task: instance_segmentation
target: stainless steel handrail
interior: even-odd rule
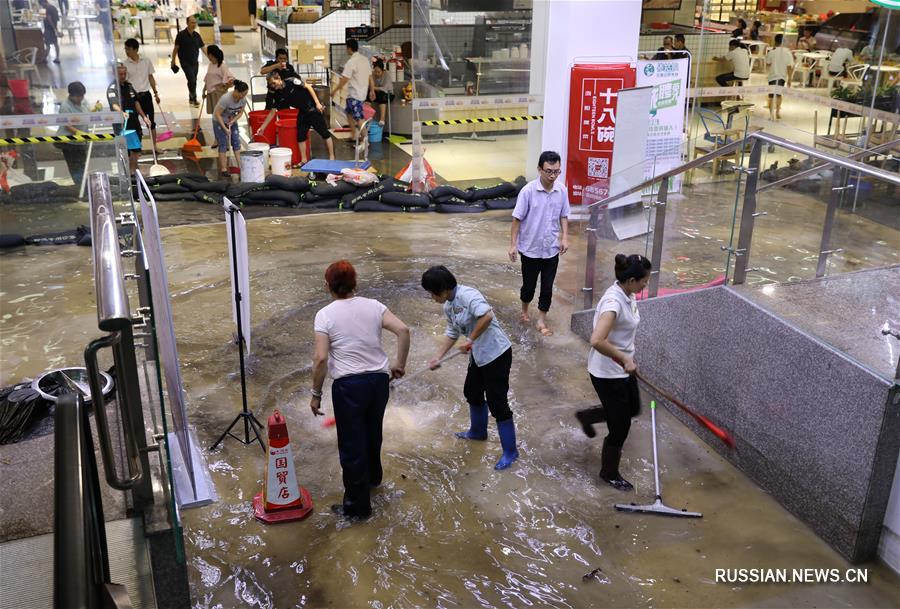
[[[757,193],[773,188],[780,187],[815,174],[831,166],[832,162],[826,162],[814,166],[798,173],[774,182],[768,183],[757,188]],[[850,159],[858,159],[870,154],[877,153],[900,145],[900,139],[896,139],[872,148],[858,151],[846,156]]]
[[[747,140],[756,139],[808,156],[825,161],[829,164],[847,168],[900,186],[900,176],[845,158],[827,154],[810,147],[767,134],[761,131],[755,131],[746,135],[743,139],[734,141],[711,152],[663,173],[659,174],[624,191],[587,205],[587,207],[602,205],[604,206],[650,187],[656,183],[675,176],[700,166],[722,156],[730,153],[746,144]]]
[[[146,457],[141,457],[138,434],[143,433],[140,394],[137,377],[137,366],[134,353],[132,319],[125,287],[115,214],[107,175],[101,172],[93,172],[89,179],[93,261],[98,313],[98,327],[111,334],[91,342],[84,353],[106,481],[113,489],[124,490],[135,488],[144,475]],[[100,379],[97,352],[104,347],[112,348],[117,374],[117,404],[121,414],[127,463],[127,475],[121,478],[118,474],[112,440]],[[141,495],[149,494],[152,502],[152,491],[146,483],[140,490]],[[139,502],[137,496],[135,504],[147,500],[142,496]]]
[[[94,172],[90,176],[89,202],[90,206],[95,287],[96,292],[99,329],[106,331],[116,331],[132,323],[127,293],[125,289],[122,262],[120,254],[118,232],[108,177],[104,172]]]

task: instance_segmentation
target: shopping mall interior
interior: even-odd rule
[[[0,609],[386,607],[900,607],[900,5],[892,0],[118,0],[0,0]],[[363,332],[367,310],[340,318],[342,259],[355,268],[351,302],[381,302],[374,332]],[[435,265],[444,265],[462,285],[432,282]],[[366,368],[371,348],[386,358]]]

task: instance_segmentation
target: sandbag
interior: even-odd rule
[[[508,182],[504,182],[495,186],[487,188],[475,189],[470,190],[470,197],[466,200],[475,201],[479,201],[489,199],[503,198],[512,196],[516,194],[516,187]]]
[[[299,205],[299,194],[295,192],[271,189],[273,190],[256,191],[252,191],[242,196],[240,200],[242,204],[248,205],[259,204],[267,204],[288,207],[293,207]]]
[[[380,201],[372,200],[362,200],[364,201],[359,201],[354,205],[353,210],[357,212],[404,212],[401,207],[386,204]]]
[[[315,209],[339,209],[341,205],[341,199],[332,197],[327,199],[322,198],[312,203],[308,205]]]
[[[193,192],[193,190],[187,186],[176,183],[169,183],[152,187],[151,192],[155,197],[159,194],[167,194],[178,193]]]
[[[196,192],[193,193],[195,200],[200,202],[212,204],[217,205],[222,205],[223,201],[224,193],[208,192]]]
[[[499,199],[493,199],[482,201],[487,210],[509,210],[515,208],[517,201],[516,196],[511,198]]]
[[[155,201],[190,201],[195,200],[195,193],[188,190],[183,192],[165,193],[153,193],[153,197]]]
[[[276,175],[270,175],[265,178],[265,183],[274,189],[296,192],[297,193],[304,193],[310,190],[311,186],[308,179],[300,177],[287,177]]]
[[[311,204],[321,200],[325,200],[325,197],[321,197],[317,195],[311,191],[307,191],[301,195],[301,200],[305,203],[309,203]]]
[[[232,183],[227,185],[225,192],[225,194],[230,200],[234,201],[240,198],[244,195],[250,192],[267,190],[269,189],[269,185],[265,183]]]
[[[353,208],[357,202],[365,200],[377,200],[383,193],[399,191],[403,189],[402,183],[390,177],[389,177],[376,184],[367,188],[361,189],[343,196],[342,201],[343,207],[348,208]]]
[[[431,205],[423,207],[411,207],[405,208],[405,211],[412,213],[435,212],[437,206]]]
[[[33,245],[55,245],[76,244],[86,235],[91,233],[87,227],[82,225],[73,230],[29,236],[25,238],[26,243]]]
[[[18,247],[26,245],[26,241],[23,236],[16,234],[0,234],[0,249],[5,249]]]
[[[436,211],[440,213],[480,213],[485,211],[484,203],[478,203],[443,203],[436,206]]]
[[[380,200],[385,204],[403,207],[426,207],[432,204],[431,199],[427,194],[416,193],[392,192],[388,192],[381,195]]]
[[[204,192],[225,193],[229,184],[228,182],[205,182],[184,178],[177,183],[185,187],[194,192]]]
[[[334,186],[326,182],[319,182],[309,190],[320,198],[339,198],[347,194],[352,193],[357,191],[357,187],[347,182],[342,181],[338,181]]]
[[[527,185],[527,179],[523,176],[519,176],[512,182],[515,187],[516,195]]]
[[[177,183],[181,180],[186,179],[196,182],[208,182],[210,181],[208,177],[202,174],[186,173],[181,174],[172,174],[156,176],[144,176],[144,179],[148,186]]]
[[[471,191],[465,191],[455,187],[444,185],[445,186],[440,186],[430,191],[430,194],[434,200],[444,199],[448,199],[451,197],[456,197],[462,200],[469,200],[471,195]]]

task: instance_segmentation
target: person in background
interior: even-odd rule
[[[150,125],[150,120],[143,110],[135,90],[127,78],[127,68],[121,61],[117,66],[117,80],[110,84],[107,90],[107,97],[110,110],[123,113],[125,118],[124,129],[136,131],[139,141],[142,136],[141,117]],[[136,148],[128,147],[129,161],[129,168],[132,173],[137,169],[139,157],[141,153],[141,148],[139,144]],[[118,134],[122,134],[123,124],[114,124],[114,131]]]
[[[732,38],[749,38],[749,31],[747,23],[744,19],[739,19],[737,27],[733,30],[731,34]]]
[[[203,96],[206,100],[207,111],[210,115],[214,114],[216,106],[219,100],[235,82],[234,76],[224,62],[224,52],[216,45],[209,45],[207,48],[207,56],[209,59],[209,66],[206,74],[204,77],[204,83]]]
[[[383,126],[385,123],[385,118],[387,107],[393,97],[393,90],[394,82],[389,72],[385,70],[384,62],[379,59],[374,62],[372,69],[372,75],[374,88],[374,92],[370,94],[369,100],[379,106],[379,124]]]
[[[672,55],[674,59],[686,58],[690,60],[690,51],[686,47],[686,42],[684,34],[677,34],[674,36],[673,47],[674,51]]]
[[[762,22],[758,20],[755,20],[750,30],[749,36],[751,40],[756,41],[760,40],[760,34],[762,27]]]
[[[854,57],[853,52],[851,49],[844,47],[839,47],[832,52],[827,68],[828,72],[832,77],[845,76],[847,67]]]
[[[195,15],[190,15],[186,20],[186,28],[177,34],[174,43],[173,51],[171,57],[171,68],[173,72],[178,73],[177,57],[186,76],[189,95],[189,104],[195,107],[199,106],[196,91],[197,76],[199,69],[199,55],[202,50],[205,54],[205,44],[197,30],[197,19]]]
[[[510,340],[500,326],[489,304],[478,290],[457,283],[455,276],[443,265],[430,267],[422,276],[421,285],[442,308],[447,321],[447,328],[437,353],[429,363],[431,369],[439,368],[442,357],[454,346],[461,335],[468,338],[458,349],[470,355],[463,391],[469,405],[470,427],[468,431],[456,433],[457,438],[484,442],[487,438],[488,412],[495,418],[503,452],[493,469],[500,470],[508,468],[518,457],[514,421],[508,402],[509,378],[512,360],[512,348]]]
[[[809,52],[816,50],[816,40],[813,34],[812,28],[804,28],[801,38],[799,38],[796,45],[796,49]]]
[[[783,34],[776,34],[774,38],[774,45],[767,53],[765,61],[767,66],[767,77],[769,85],[785,86],[790,80],[789,72],[793,64],[793,55],[789,50],[782,46],[783,40]],[[768,104],[770,120],[781,119],[782,95],[769,93]]]
[[[729,41],[729,52],[723,57],[714,57],[714,60],[728,60],[732,65],[732,71],[727,73],[720,74],[716,76],[716,80],[720,87],[724,87],[733,81],[738,81],[739,85],[744,81],[750,78],[751,68],[751,58],[748,50],[742,46],[740,42],[736,37]]]
[[[560,254],[565,254],[568,249],[568,220],[570,205],[565,187],[556,180],[560,173],[561,156],[553,151],[543,151],[538,159],[539,178],[526,184],[519,193],[513,213],[508,254],[510,261],[515,263],[517,252],[521,259],[522,285],[520,290],[521,312],[520,320],[524,323],[531,321],[528,312],[530,303],[533,299],[539,275],[541,283],[538,305],[538,319],[536,327],[543,336],[553,335],[547,324],[546,317],[551,305],[553,284],[557,271]]]
[[[663,40],[663,45],[658,50],[654,57],[655,60],[668,60],[673,58],[674,45],[672,36],[665,36]]]
[[[257,5],[257,0],[248,0],[248,9],[249,13],[251,30],[253,31],[257,31],[256,19],[257,15],[258,6]]]
[[[325,270],[325,286],[333,302],[316,312],[314,324],[314,349],[310,408],[314,416],[322,416],[321,403],[326,372],[333,379],[331,391],[344,489],[342,504],[332,506],[333,512],[353,519],[363,519],[371,516],[370,490],[380,485],[383,478],[381,455],[384,413],[389,397],[389,380],[404,377],[410,342],[409,328],[381,302],[356,295],[357,279],[356,271],[350,262],[340,259]],[[382,344],[382,330],[392,332],[397,338],[397,357],[390,363]]]
[[[55,143],[54,146],[61,150],[70,175],[75,185],[80,186],[84,175],[87,153],[87,143],[81,142],[72,142],[70,143]],[[61,103],[59,114],[85,114],[91,111],[84,99],[87,90],[82,82],[75,81],[68,84],[67,89],[68,95],[66,100]],[[77,135],[84,134],[84,125],[63,125],[59,131],[59,135]]]
[[[140,44],[135,38],[126,39],[124,44],[126,57],[124,64],[128,73],[128,79],[137,94],[139,102],[150,122],[151,137],[156,141],[156,128],[154,106],[154,98],[157,104],[160,100],[154,74],[154,67],[150,59],[140,56],[139,52]]]
[[[55,49],[54,63],[60,64],[59,35],[59,22],[60,18],[58,9],[46,0],[39,0],[39,5],[45,12],[43,23],[45,50],[45,54],[49,57],[50,47]]]
[[[586,435],[591,438],[597,436],[592,424],[606,421],[609,432],[602,444],[600,479],[621,491],[633,490],[632,484],[623,478],[619,470],[622,450],[630,429],[632,418],[638,416],[641,407],[639,390],[636,377],[637,365],[634,359],[635,349],[635,338],[640,316],[635,295],[643,290],[649,282],[652,265],[648,259],[640,255],[616,254],[615,259],[616,282],[606,290],[595,309],[588,361],[588,370],[591,382],[601,402],[601,406],[576,412],[576,417]]]
[[[220,171],[223,177],[230,176],[227,165],[227,153],[230,143],[235,159],[236,165],[240,167],[240,155],[241,145],[238,126],[237,122],[246,109],[246,98],[249,88],[247,84],[239,80],[235,80],[232,91],[221,96],[215,107],[213,119],[213,127],[218,147],[218,163]]]
[[[266,62],[260,71],[260,74],[266,76],[274,71],[278,72],[282,80],[287,80],[298,76],[294,68],[289,62],[289,55],[286,49],[280,48],[275,50],[275,59]]]
[[[266,109],[270,111],[260,128],[253,134],[254,138],[265,132],[266,127],[276,116],[278,109],[295,108],[299,111],[297,121],[297,133],[302,167],[308,161],[305,143],[311,127],[323,138],[329,155],[329,159],[334,160],[335,156],[333,140],[323,113],[324,107],[320,102],[312,86],[302,80],[299,76],[284,81],[278,71],[271,71],[268,76],[268,92],[266,98]]]
[[[358,41],[351,39],[346,42],[346,50],[350,56],[345,65],[338,83],[332,88],[330,98],[334,99],[336,95],[345,85],[348,89],[345,106],[345,112],[351,128],[351,137],[350,144],[356,146],[357,136],[357,124],[363,120],[363,102],[375,93],[371,67],[369,59],[359,53]]]

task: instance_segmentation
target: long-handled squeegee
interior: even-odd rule
[[[642,513],[652,513],[666,516],[696,518],[701,518],[703,514],[696,512],[689,512],[683,509],[681,510],[668,507],[663,503],[661,495],[658,464],[658,458],[656,424],[656,406],[655,401],[651,401],[651,417],[653,458],[655,482],[655,501],[651,504],[644,505],[628,504],[615,504],[615,509],[623,512]]]

